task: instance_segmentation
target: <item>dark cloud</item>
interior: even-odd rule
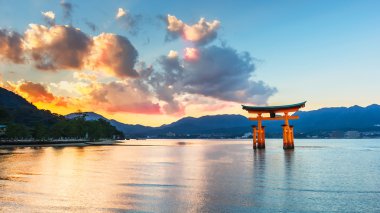
[[[234,49],[224,46],[220,47],[216,46],[205,47],[200,49],[200,56],[198,60],[188,61],[185,65],[186,73],[185,71],[184,84],[185,90],[191,93],[200,94],[216,98],[227,101],[242,102],[252,102],[258,104],[265,104],[268,98],[276,92],[276,89],[266,86],[262,81],[255,81],[252,79],[252,75],[255,69],[252,58],[248,52],[239,53]]]
[[[161,66],[164,72],[154,72],[149,76],[148,80],[148,84],[153,88],[154,92],[159,100],[166,102],[166,103],[163,107],[164,112],[168,114],[174,114],[183,111],[183,106],[177,101],[176,101],[174,96],[181,93],[182,89],[182,82],[181,80],[183,76],[183,69],[180,65],[179,58],[178,60],[178,55],[175,51],[171,51],[168,56],[161,56],[158,60],[158,62]]]
[[[4,29],[0,29],[0,56],[1,58],[12,62],[18,64],[25,63],[23,51],[22,36],[18,33],[13,31],[9,31]]]
[[[85,23],[88,27],[90,29],[94,32],[97,30],[97,26],[93,23],[88,21],[85,21]]]
[[[253,75],[255,68],[252,58],[248,52],[238,53],[235,49],[224,46],[211,46],[198,49],[200,57],[195,60],[181,60],[177,57],[172,57],[162,56],[158,61],[164,72],[156,72],[151,76],[150,81],[159,99],[166,101],[173,108],[177,107],[175,99],[175,95],[185,93],[196,94],[214,98],[225,101],[229,101],[241,103],[245,103],[266,104],[268,98],[274,94],[277,90],[268,86],[263,82],[254,80]]]
[[[62,0],[60,3],[61,6],[63,10],[63,15],[65,20],[68,20],[71,25],[72,20],[72,16],[73,6],[72,4],[64,0]]]
[[[122,8],[119,8],[117,13],[116,15],[116,19],[129,33],[133,35],[137,35],[140,30],[140,26],[143,20],[143,16],[140,14],[134,15],[127,11]]]
[[[184,68],[180,65],[180,62],[177,55],[176,57],[175,55],[171,57],[169,56],[163,56],[159,57],[158,62],[161,65],[163,70],[165,70],[164,78],[165,81],[164,82],[170,86],[170,85],[174,85],[177,81],[183,77]]]

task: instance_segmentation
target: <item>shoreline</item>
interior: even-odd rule
[[[1,143],[0,141],[0,149],[14,148],[25,147],[75,147],[96,146],[107,146],[116,144],[121,142],[114,140],[106,140],[104,141],[91,142],[89,141],[83,141],[63,142],[29,142],[25,143],[21,142]]]

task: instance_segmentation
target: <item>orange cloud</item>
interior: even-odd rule
[[[122,78],[129,77],[138,77],[138,73],[134,70],[134,66],[136,62],[138,54],[137,50],[133,46],[128,39],[122,36],[117,35],[108,33],[103,33],[93,38],[93,44],[87,61],[86,68],[97,70],[95,69],[103,70],[114,76]]]
[[[8,81],[5,85],[3,85],[5,88],[10,90],[18,94],[30,102],[34,103],[37,105],[43,105],[47,106],[42,108],[57,107],[67,107],[68,103],[66,99],[67,98],[55,96],[47,89],[45,85],[39,83],[35,83],[28,81],[24,81],[12,82]]]
[[[98,76],[97,75],[93,73],[83,72],[75,72],[73,75],[74,78],[78,80],[81,80],[94,81],[98,79]]]
[[[25,33],[24,37],[26,50],[30,52],[36,68],[43,70],[77,69],[82,69],[84,66],[85,59],[89,53],[92,42],[88,36],[78,29],[68,26],[55,25],[50,28],[42,25],[30,24],[28,29]]]
[[[81,82],[70,84],[65,81],[49,84],[57,89],[59,94],[77,94],[77,97],[72,96],[68,97],[64,96],[58,96],[50,92],[50,90],[43,84],[26,81],[11,82],[9,81],[5,83],[4,87],[20,95],[40,108],[52,110],[54,112],[62,112],[66,113],[78,110],[111,113],[154,114],[162,114],[160,104],[153,101],[154,98],[147,85],[135,80],[128,81],[119,81],[107,83],[87,82],[85,83]],[[78,86],[86,87],[83,89],[78,87]]]
[[[52,93],[48,92],[44,86],[40,84],[31,82],[23,82],[20,86],[19,84],[18,90],[22,93],[26,94],[29,100],[33,102],[51,102],[55,99]]]

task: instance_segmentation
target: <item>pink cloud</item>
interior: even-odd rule
[[[167,24],[167,30],[173,38],[180,36],[184,39],[195,43],[201,45],[208,43],[214,40],[217,36],[217,31],[220,27],[220,23],[217,19],[210,22],[206,21],[205,18],[201,18],[196,24],[190,25],[185,23],[176,17],[171,15],[168,15],[166,20]]]
[[[146,85],[140,85],[135,81],[130,81],[126,82],[114,82],[94,85],[94,89],[90,93],[90,102],[99,109],[101,109],[111,113],[120,112],[130,113],[147,114],[161,114],[161,108],[159,104],[152,101],[152,95]]]

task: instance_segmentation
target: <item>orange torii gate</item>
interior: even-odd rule
[[[305,102],[290,105],[274,106],[248,106],[242,105],[242,108],[250,113],[257,114],[257,117],[250,117],[247,119],[259,122],[257,126],[253,125],[253,149],[265,149],[265,127],[261,125],[263,120],[284,120],[286,123],[282,125],[283,131],[283,149],[294,149],[294,137],[293,126],[289,125],[289,120],[296,119],[300,118],[297,116],[290,116],[289,113],[298,111],[300,108],[305,107],[306,100]],[[261,115],[265,113],[269,113],[271,117],[264,117]],[[283,115],[276,115],[276,113],[283,113]]]

